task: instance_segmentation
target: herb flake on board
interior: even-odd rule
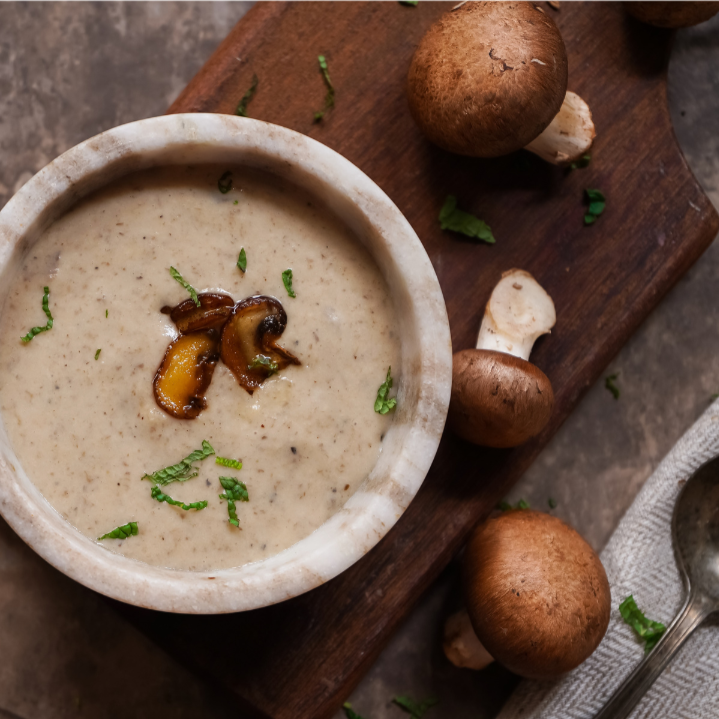
[[[325,98],[324,107],[322,111],[315,112],[314,117],[314,122],[320,122],[328,110],[334,107],[335,101],[335,90],[329,75],[327,62],[324,55],[318,55],[318,62],[327,90]]]
[[[603,213],[606,206],[606,198],[600,190],[592,189],[585,189],[585,197],[589,205],[584,217],[584,224],[589,225],[593,224],[599,216]]]
[[[471,238],[475,238],[490,244],[495,244],[496,240],[489,225],[475,216],[458,208],[457,198],[450,194],[446,199],[438,217],[441,229],[457,232]]]
[[[590,165],[591,161],[591,154],[584,154],[577,160],[573,162],[569,165],[569,170],[584,169]]]
[[[406,695],[397,696],[392,699],[393,703],[402,709],[410,715],[411,719],[422,719],[429,709],[438,704],[439,700],[435,697],[430,697],[422,701],[417,701]]]
[[[44,289],[44,293],[42,301],[42,308],[47,318],[47,323],[43,326],[38,326],[31,328],[27,334],[21,338],[23,343],[28,343],[38,334],[52,329],[54,321],[49,306],[49,287],[45,286]]]
[[[517,510],[523,510],[530,509],[531,507],[530,503],[523,499],[520,499],[515,506],[506,501],[500,502],[496,507],[502,511]]]
[[[352,705],[348,702],[343,703],[343,708],[345,715],[346,719],[362,719],[364,718],[353,710]]]
[[[97,361],[99,358],[100,354],[102,350],[101,349],[97,349],[95,353],[94,358]]]
[[[249,88],[245,93],[238,104],[235,112],[236,116],[247,117],[247,107],[256,92],[258,84],[258,75],[253,74],[252,82]]]
[[[247,261],[246,252],[243,246],[241,249],[238,257],[237,266],[244,274],[247,268]]]
[[[605,387],[613,396],[615,400],[619,399],[621,393],[618,387],[615,382],[619,376],[619,372],[605,377]]]

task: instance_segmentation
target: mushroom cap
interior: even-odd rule
[[[624,6],[628,13],[642,22],[658,27],[671,28],[678,28],[696,25],[704,22],[710,19],[719,12],[719,2],[714,2],[685,0],[677,2],[657,1],[647,2],[643,1],[633,2],[625,2]]]
[[[408,77],[407,90],[411,113],[422,131],[430,140],[446,150],[460,154],[479,157],[500,156],[523,148],[545,129],[560,110],[567,88],[567,55],[560,33],[551,19],[530,2],[469,2],[439,18],[423,37],[412,59]]]
[[[549,421],[554,403],[554,395],[550,381],[542,371],[528,361],[506,353],[489,350],[467,349],[454,353],[452,387],[448,420],[450,428],[462,438],[473,443],[496,448],[514,447],[539,434]]]
[[[463,570],[464,591],[467,610],[478,639],[495,659],[513,672],[528,678],[552,679],[574,669],[592,654],[605,634],[610,618],[611,594],[605,571],[598,556],[577,532],[560,520],[547,514],[528,510],[511,510],[480,525],[473,533],[466,548]]]

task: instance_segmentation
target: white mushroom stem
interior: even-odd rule
[[[595,130],[590,109],[584,100],[575,93],[568,91],[560,110],[546,129],[525,148],[548,162],[559,165],[567,164],[578,160],[590,150],[595,136]]]
[[[518,268],[504,272],[501,279],[494,289],[486,306],[477,341],[476,349],[493,350],[513,355],[528,361],[534,343],[539,336],[550,332],[556,321],[555,307],[551,298],[531,274]]]
[[[475,634],[468,613],[464,609],[448,617],[445,625],[443,646],[446,657],[457,667],[479,670],[484,668],[494,661],[493,657],[489,654]]]

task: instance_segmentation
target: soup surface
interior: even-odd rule
[[[374,261],[345,226],[303,192],[277,178],[243,168],[233,168],[231,189],[223,195],[217,185],[227,167],[160,168],[131,175],[87,198],[51,226],[21,261],[0,317],[0,408],[9,439],[24,469],[53,507],[83,534],[93,539],[134,520],[138,525],[137,536],[101,541],[107,549],[154,565],[204,571],[235,566],[272,556],[308,535],[340,508],[376,464],[392,414],[376,414],[374,403],[389,366],[399,369],[399,343],[389,292]],[[219,361],[206,395],[207,406],[195,420],[174,419],[156,404],[152,381],[177,328],[162,308],[186,300],[189,294],[168,272],[172,265],[198,292],[224,291],[237,302],[251,295],[270,295],[281,301],[289,319],[279,342],[302,361],[276,373],[251,395],[240,386],[228,367]],[[205,439],[217,454],[193,464],[199,476],[161,487],[164,494],[185,503],[208,500],[207,508],[187,511],[152,498],[153,483],[142,476],[174,464],[201,447]],[[219,476],[233,477],[246,483],[250,502],[236,502],[239,529],[231,524]],[[55,326],[24,344],[20,338],[45,320],[41,305],[45,285]],[[292,268],[295,298],[290,298],[281,274]],[[216,456],[242,460],[242,470],[216,464]],[[241,247],[246,252],[246,273],[236,267]]]

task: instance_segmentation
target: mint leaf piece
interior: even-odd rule
[[[185,458],[176,464],[157,471],[150,474],[145,474],[141,479],[147,479],[160,486],[165,486],[175,481],[184,482],[197,476],[198,472],[193,472],[194,467],[192,466],[194,462],[203,460],[209,456],[216,453],[207,440],[203,440],[201,449],[193,451]]]
[[[654,647],[666,630],[665,624],[647,619],[645,615],[640,611],[632,595],[629,595],[619,606],[620,613],[624,621],[633,628],[636,633],[645,643],[645,654],[649,653]]]
[[[38,326],[31,328],[27,334],[21,338],[23,343],[27,343],[33,339],[38,334],[52,329],[54,321],[49,308],[49,287],[45,286],[44,289],[44,293],[42,301],[42,308],[47,318],[47,322],[45,326]]]
[[[138,522],[130,522],[116,528],[98,538],[98,541],[106,539],[125,539],[131,536],[134,536],[138,534]]]
[[[374,407],[375,412],[384,415],[395,408],[397,404],[396,398],[389,398],[388,396],[393,384],[393,380],[391,376],[391,366],[389,366],[385,381],[379,387]]]
[[[238,104],[235,112],[236,116],[247,117],[247,107],[256,92],[258,84],[258,75],[253,74],[252,82],[249,88],[245,93]]]
[[[171,266],[169,271],[172,277],[187,290],[196,306],[200,308],[201,304],[196,291],[190,284],[186,282],[180,273],[175,268]]]
[[[249,502],[249,497],[246,485],[242,482],[234,478],[221,476],[219,480],[225,492],[219,495],[219,498],[227,500],[228,505],[229,523],[239,528],[239,522],[236,511],[235,501]]]
[[[439,214],[439,220],[441,229],[457,232],[469,237],[478,239],[493,245],[496,241],[490,227],[483,221],[471,214],[460,210],[457,206],[457,198],[450,194],[446,199],[444,204]]]
[[[159,486],[156,485],[151,488],[151,497],[159,502],[164,502],[174,506],[177,506],[186,511],[193,509],[198,511],[206,508],[208,504],[207,500],[198,501],[187,504],[174,499],[163,493]]]

